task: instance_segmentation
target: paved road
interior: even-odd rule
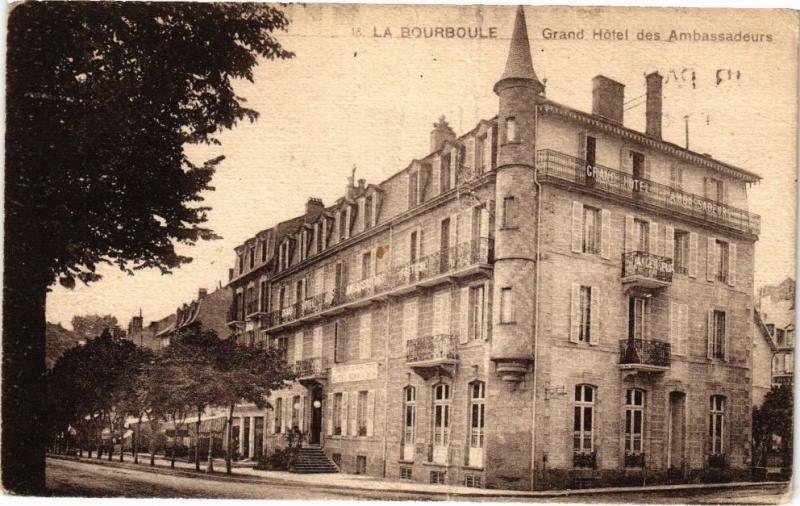
[[[198,498],[275,499],[304,499],[421,500],[444,499],[423,494],[320,490],[313,487],[252,482],[229,482],[151,473],[145,470],[129,469],[79,462],[47,459],[47,486],[53,495],[63,496],[119,497]],[[748,489],[674,491],[670,492],[584,495],[537,499],[537,501],[558,502],[596,502],[609,503],[632,502],[640,503],[751,504],[773,504],[787,501],[784,486],[774,485],[765,490],[759,491]],[[532,502],[530,498],[523,502]]]

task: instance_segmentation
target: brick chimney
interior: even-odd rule
[[[200,288],[198,291],[198,301],[203,299],[207,296],[208,292],[206,288]]]
[[[592,79],[593,89],[593,98],[592,113],[621,124],[623,123],[624,100],[624,85],[605,76],[599,75]]]
[[[446,141],[454,141],[456,137],[455,133],[446,121],[444,116],[441,116],[438,122],[434,124],[434,128],[431,132],[430,136],[431,144],[430,148],[432,152],[440,150]]]
[[[305,211],[306,215],[317,214],[321,212],[324,208],[323,201],[319,198],[310,197],[307,202],[305,207]]]
[[[662,139],[662,86],[663,78],[657,71],[646,75],[646,134],[657,139]]]

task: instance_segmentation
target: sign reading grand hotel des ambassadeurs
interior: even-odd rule
[[[698,195],[694,195],[643,179],[637,179],[628,174],[587,162],[584,166],[586,185],[593,185],[597,182],[616,190],[622,190],[634,194],[648,195],[658,200],[694,211],[730,219],[730,208],[724,205]]]

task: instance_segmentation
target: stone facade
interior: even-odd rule
[[[518,10],[507,68],[494,88],[499,100],[498,116],[457,137],[442,118],[433,128],[431,153],[377,185],[349,180],[343,197],[329,207],[312,198],[303,216],[274,226],[238,249],[231,285],[236,294],[228,324],[238,332],[282,349],[297,369],[298,383],[273,394],[266,417],[266,452],[285,444],[285,433],[296,426],[346,472],[492,488],[537,489],[625,483],[710,480],[743,477],[749,473],[753,298],[753,246],[758,234],[759,218],[747,212],[746,184],[759,180],[754,174],[660,140],[660,79],[652,74],[646,82],[659,84],[648,96],[650,135],[630,130],[606,112],[582,113],[548,100],[533,69],[523,11]],[[624,86],[603,77],[598,96],[623,92]],[[267,253],[255,263],[247,259],[263,245]]]

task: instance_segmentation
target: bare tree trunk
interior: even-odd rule
[[[138,423],[136,427],[136,431],[134,437],[133,449],[133,453],[134,463],[137,464],[139,463],[139,451],[140,439],[141,427],[143,415],[140,414],[138,418]]]
[[[225,453],[226,459],[226,474],[231,475],[232,473],[232,423],[233,415],[235,404],[231,404],[229,408],[227,433],[226,434],[227,448]]]
[[[209,441],[208,456],[208,460],[206,472],[210,473],[214,473],[213,462],[213,443],[214,439],[213,434],[209,429]]]

